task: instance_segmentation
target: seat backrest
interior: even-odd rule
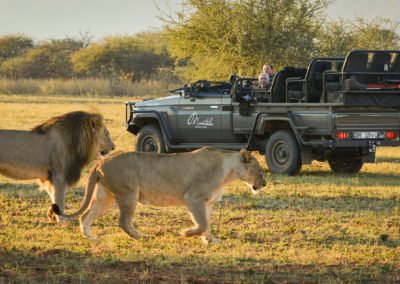
[[[307,102],[319,102],[322,93],[323,83],[323,72],[332,69],[332,62],[330,61],[322,60],[318,60],[314,62],[313,62],[311,66],[309,67],[310,69],[306,76],[307,88]]]
[[[335,62],[336,66],[336,70],[337,72],[341,72],[344,64],[344,60],[339,60]]]
[[[367,67],[367,71],[370,72],[381,72],[388,71],[391,59],[391,54],[389,53],[374,53],[370,55],[372,56],[368,62]]]
[[[344,60],[339,59],[341,60],[337,60],[333,61],[333,66],[332,71],[336,73],[337,74],[327,74],[326,77],[326,82],[335,82],[339,83],[340,81],[340,76],[339,74],[342,70],[343,65],[344,61]]]
[[[362,52],[354,51],[349,53],[345,61],[343,68],[343,72],[351,73],[358,72],[367,72],[368,54],[367,52]],[[358,75],[357,77],[356,75],[356,80],[361,83],[366,83],[367,79],[366,76]],[[349,75],[348,74],[345,79],[349,79]]]
[[[365,72],[367,71],[368,53],[364,52],[353,52],[348,55],[343,68],[344,73],[345,72]]]
[[[386,52],[378,52],[374,53],[371,53],[369,59],[367,66],[367,71],[370,72],[374,73],[379,72],[388,72],[389,70],[390,63],[391,59],[391,54]],[[367,77],[367,83],[370,84],[378,84],[380,83],[382,79],[382,75],[376,74],[371,74],[371,75]]]
[[[400,73],[400,53],[393,53],[390,64],[389,71],[391,72]]]
[[[300,68],[288,67],[284,67],[284,68],[276,73],[271,87],[271,102],[285,102],[286,100],[286,79],[292,77],[299,77],[304,78],[304,77],[306,73],[306,69]]]

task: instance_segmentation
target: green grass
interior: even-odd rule
[[[192,225],[185,207],[161,208],[139,206],[134,221],[135,226],[142,232],[153,236],[147,241],[132,241],[118,228],[118,209],[114,206],[93,225],[93,233],[99,237],[99,242],[89,241],[81,236],[77,222],[54,224],[47,219],[46,212],[50,202],[47,193],[39,191],[36,183],[13,181],[0,176],[0,283],[18,282],[41,283],[122,282],[243,283],[399,283],[400,277],[400,148],[378,148],[377,163],[365,165],[360,173],[352,175],[336,175],[331,172],[327,163],[314,162],[311,166],[304,166],[299,176],[291,177],[270,175],[262,157],[258,156],[265,167],[268,184],[259,195],[252,195],[244,184],[235,181],[226,187],[224,199],[215,207],[212,218],[213,234],[223,242],[205,247],[198,238],[184,238],[179,235],[180,230]],[[0,95],[0,128],[17,129],[28,129],[51,116],[68,111],[93,107],[99,109],[104,115],[112,136],[119,151],[133,150],[134,136],[125,131],[123,99],[107,99],[58,97],[18,96]],[[87,168],[79,184],[67,194],[68,213],[76,210],[80,205],[87,173]]]

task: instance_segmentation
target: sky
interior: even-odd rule
[[[179,10],[181,0],[0,0],[0,36],[5,34],[22,33],[36,40],[42,40],[69,37],[78,37],[80,33],[88,32],[96,39],[100,39],[106,36],[119,35],[130,35],[140,32],[154,30],[161,27],[164,23],[159,19],[160,13],[157,6],[163,11],[174,10]],[[350,21],[360,16],[370,19],[377,17],[384,17],[400,22],[400,0],[336,0],[328,9],[328,19],[336,21],[340,17]]]

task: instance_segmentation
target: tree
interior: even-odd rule
[[[329,56],[344,56],[352,49],[400,49],[400,37],[396,32],[398,24],[386,19],[378,18],[368,22],[363,18],[359,18],[353,23],[345,22],[343,19],[336,22],[331,22],[326,24],[318,37],[319,54]]]
[[[183,5],[183,11],[178,12],[174,15],[164,15],[163,19],[166,23],[166,31],[168,35],[169,49],[172,55],[177,61],[178,65],[182,62],[187,65],[184,69],[183,75],[188,79],[226,79],[233,72],[248,76],[257,76],[265,60],[279,66],[290,65],[301,65],[306,63],[315,52],[317,48],[314,40],[319,33],[322,25],[324,8],[331,2],[327,0],[186,0]]]
[[[76,73],[85,76],[90,76],[115,77],[127,81],[134,82],[149,78],[157,72],[157,68],[167,65],[168,61],[168,57],[165,53],[167,49],[158,49],[157,46],[151,46],[151,41],[144,36],[140,37],[113,37],[107,38],[102,42],[81,50],[73,55],[71,59]]]
[[[68,78],[72,77],[72,65],[70,61],[71,55],[82,47],[82,43],[71,39],[67,38],[60,40],[52,40],[41,44],[36,47],[29,50],[21,56],[4,61],[0,67],[0,74],[13,78]]]
[[[8,35],[0,37],[0,65],[3,61],[20,56],[26,52],[34,47],[34,44],[32,39],[24,35],[20,34],[15,34],[17,35]]]

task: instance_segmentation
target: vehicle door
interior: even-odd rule
[[[221,122],[222,100],[222,95],[213,93],[200,92],[192,96],[187,95],[181,97],[180,105],[178,107],[178,126],[179,138],[177,142],[182,143],[218,143],[221,139]]]

